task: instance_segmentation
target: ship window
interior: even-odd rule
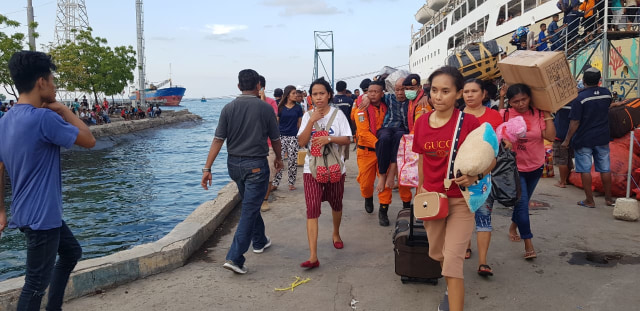
[[[535,8],[538,1],[539,0],[524,0],[524,12],[527,12]]]
[[[497,21],[496,24],[498,26],[503,24],[506,20],[505,16],[506,9],[506,5],[501,7],[500,8]]]
[[[508,2],[508,20],[521,15],[522,11],[521,2],[521,0],[512,0]]]
[[[468,0],[468,6],[469,12],[473,11],[476,7],[476,0]]]
[[[448,43],[448,49],[452,49],[454,47],[453,42],[454,39],[452,38],[454,37],[450,37]]]

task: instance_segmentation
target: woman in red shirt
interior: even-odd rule
[[[414,129],[415,133],[413,151],[420,154],[419,167],[419,184],[417,192],[439,192],[448,195],[449,213],[445,219],[425,221],[424,224],[430,244],[429,255],[433,259],[441,262],[442,274],[445,278],[448,290],[439,308],[443,310],[463,310],[464,302],[464,291],[463,268],[465,252],[473,231],[474,217],[462,195],[459,185],[466,187],[476,182],[480,176],[473,176],[463,175],[454,179],[450,188],[445,189],[444,179],[448,176],[447,167],[458,116],[462,112],[455,108],[456,100],[462,96],[464,79],[456,68],[447,66],[434,71],[429,78],[431,100],[434,110],[421,116],[416,122]],[[460,127],[458,145],[462,144],[469,133],[481,125],[475,116],[466,113]],[[491,166],[484,174],[490,174]]]
[[[492,126],[494,130],[503,122],[502,118],[499,112],[483,105],[484,94],[485,92],[483,81],[478,79],[470,79],[465,82],[463,92],[463,97],[465,104],[464,112],[473,115],[479,120],[480,124],[487,122]],[[490,195],[486,202],[475,212],[475,220],[477,236],[478,260],[478,274],[482,276],[489,276],[493,275],[492,269],[487,263],[487,254],[490,244],[492,228],[491,219],[491,214],[493,207],[494,200]],[[471,258],[471,245],[470,242],[465,254],[465,259]]]

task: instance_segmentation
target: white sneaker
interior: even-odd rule
[[[232,271],[238,274],[243,274],[247,273],[247,269],[246,265],[243,265],[243,267],[238,267],[236,264],[229,260],[227,260],[223,266],[224,268]]]
[[[259,249],[253,249],[253,252],[259,254],[259,253],[263,253],[265,249],[271,246],[271,240],[267,235],[267,242],[263,248]]]

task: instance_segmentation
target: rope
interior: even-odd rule
[[[285,288],[276,288],[273,290],[278,291],[287,291],[289,290],[293,292],[295,287],[306,283],[310,281],[312,279],[308,278],[301,280],[301,278],[297,276],[296,275],[296,279],[289,287]]]

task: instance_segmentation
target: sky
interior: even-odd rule
[[[313,31],[333,31],[335,80],[379,71],[384,66],[403,66],[408,69],[411,28],[420,29],[413,15],[426,2],[417,0],[260,0],[246,1],[146,0],[144,4],[146,72],[147,81],[158,82],[169,78],[170,70],[173,83],[187,87],[185,96],[190,98],[231,96],[238,94],[237,75],[241,69],[251,68],[266,77],[267,91],[290,85],[309,85],[313,76],[315,44]],[[107,39],[110,46],[132,45],[136,49],[136,23],[135,0],[85,0],[90,25],[93,29],[93,34]],[[40,45],[54,40],[57,0],[33,0],[35,20],[39,24],[37,31],[41,36],[35,41],[39,51],[43,49]],[[0,13],[26,25],[26,0],[0,0]],[[365,76],[345,79],[350,90],[354,90]],[[330,74],[331,53],[320,53],[321,59]],[[26,26],[16,30],[26,33]],[[327,75],[321,67],[319,76]]]

